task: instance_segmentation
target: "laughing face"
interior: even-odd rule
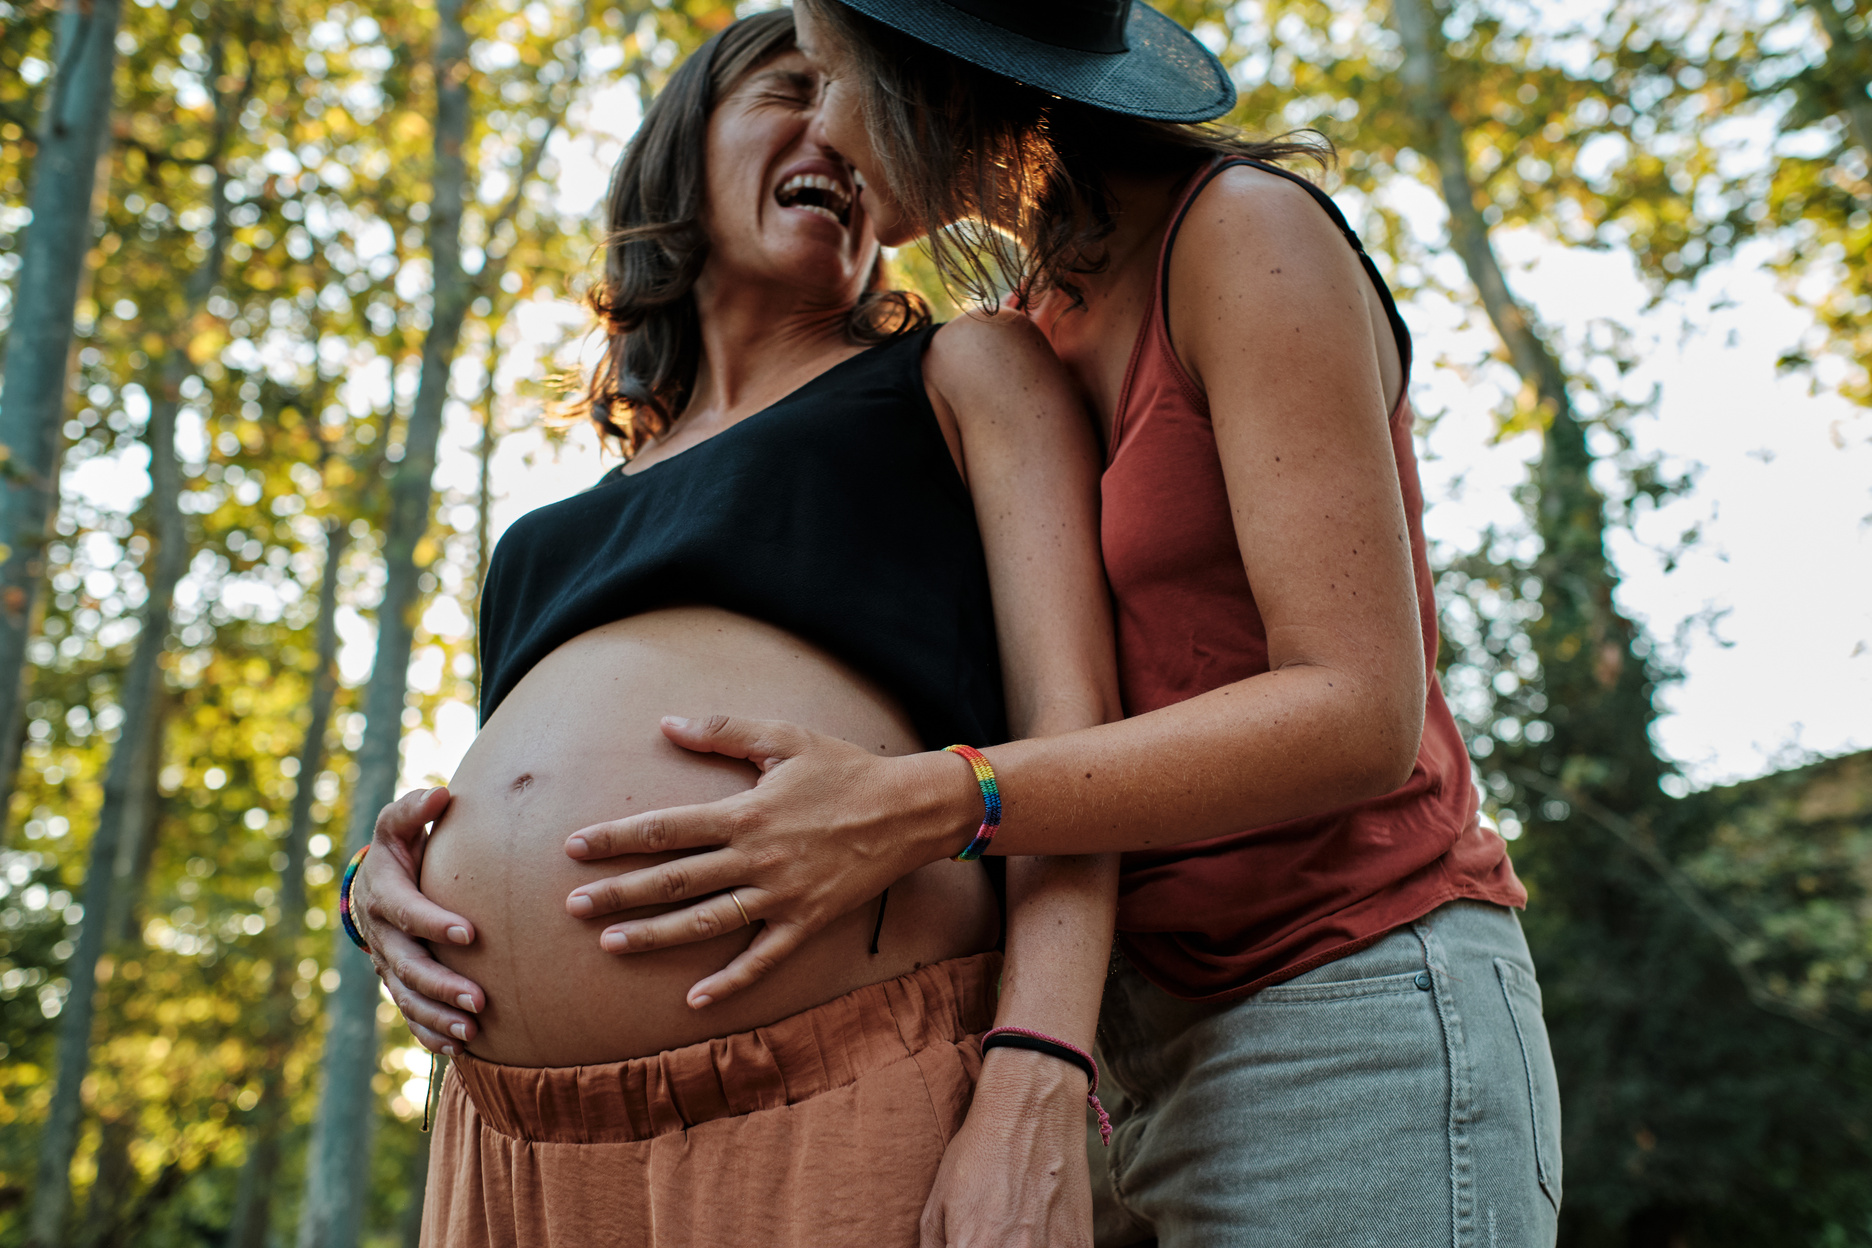
[[[826,144],[852,166],[859,204],[867,214],[877,238],[886,246],[898,246],[913,240],[921,231],[921,226],[897,204],[879,170],[870,136],[864,121],[861,96],[837,39],[814,14],[810,5],[796,5],[794,13],[799,48],[810,68],[820,78],[819,117],[816,129]]]
[[[735,281],[768,280],[832,306],[850,306],[859,296],[877,255],[878,243],[855,188],[851,166],[826,141],[817,119],[818,78],[801,53],[790,51],[756,68],[717,105],[709,121],[706,195],[703,224],[711,242],[709,268]]]

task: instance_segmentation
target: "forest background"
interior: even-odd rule
[[[592,198],[573,173],[607,166],[671,65],[737,11],[709,0],[249,0],[0,0],[0,812],[0,1245],[414,1245],[429,1138],[419,1130],[428,1062],[335,927],[335,877],[384,801],[454,749],[473,697],[475,593],[510,492],[548,502],[566,433],[544,417],[586,328],[575,303],[596,239]],[[1443,327],[1420,367],[1427,446],[1507,449],[1475,524],[1437,543],[1445,683],[1471,741],[1489,815],[1512,837],[1564,1089],[1565,1245],[1872,1245],[1872,753],[1777,756],[1767,775],[1724,786],[1666,751],[1656,730],[1684,656],[1718,630],[1712,611],[1639,622],[1620,571],[1698,559],[1699,529],[1675,524],[1700,468],[1646,440],[1660,401],[1648,315],[1668,305],[1691,336],[1736,320],[1702,279],[1740,268],[1770,277],[1779,360],[1829,412],[1839,455],[1865,447],[1872,394],[1872,0],[1615,0],[1563,8],[1494,0],[1189,0],[1164,5],[1221,53],[1243,90],[1235,121],[1261,132],[1316,125],[1343,153],[1326,176],[1410,310]],[[1504,258],[1564,253],[1576,288],[1614,258],[1639,304],[1542,315],[1565,286]],[[1849,563],[1813,585],[1822,609],[1864,610],[1868,568]],[[917,252],[903,253],[898,271],[949,308]],[[1460,476],[1430,500],[1433,519],[1464,491]]]

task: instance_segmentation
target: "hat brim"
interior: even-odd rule
[[[1185,123],[1211,120],[1229,111],[1237,100],[1233,83],[1219,59],[1176,22],[1139,0],[1133,0],[1126,31],[1127,52],[1093,54],[1052,45],[1007,30],[945,4],[914,0],[838,0],[847,7],[969,63],[1042,91],[1104,110],[1147,119]]]

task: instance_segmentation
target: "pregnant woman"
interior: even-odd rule
[[[1410,338],[1381,280],[1330,199],[1272,161],[1297,151],[1202,125],[1234,100],[1227,73],[1194,39],[1143,3],[988,0],[799,0],[800,44],[825,75],[824,132],[861,175],[862,202],[886,245],[931,232],[962,276],[1002,260],[1018,267],[1020,300],[1090,399],[1106,439],[1101,542],[1116,609],[1125,722],[989,749],[1005,801],[1004,853],[1124,850],[1117,929],[1123,960],[1106,993],[1099,1043],[1119,1105],[1113,1146],[1095,1164],[1101,1245],[1550,1245],[1560,1196],[1558,1100],[1532,963],[1511,908],[1526,903],[1500,838],[1479,821],[1466,750],[1432,673],[1438,643],[1409,405]],[[918,758],[882,758],[786,724],[696,719],[669,734],[688,748],[762,760],[761,785],[712,806],[616,816],[571,838],[586,856],[644,847],[711,847],[708,854],[587,886],[606,911],[691,894],[692,909],[625,923],[630,949],[669,949],[723,910],[720,889],[755,898],[771,925],[737,960],[692,990],[717,1000],[784,968],[798,940],[911,866],[950,854],[969,835],[968,789]],[[968,217],[993,228],[937,233]]]
[[[483,725],[452,786],[393,806],[349,888],[363,938],[420,1038],[456,1055],[442,1097],[424,1217],[427,1244],[916,1244],[923,1219],[981,1242],[1086,1242],[1091,1204],[1081,1140],[1092,1032],[1108,956],[1117,863],[1107,856],[1008,860],[1005,970],[996,897],[978,855],[911,866],[819,928],[775,975],[723,1002],[685,999],[694,980],[743,949],[766,918],[755,895],[729,892],[695,945],[624,958],[580,886],[634,867],[682,868],[682,852],[580,860],[565,853],[567,834],[604,816],[721,798],[755,783],[752,764],[677,749],[658,728],[671,707],[791,719],[878,757],[913,755],[971,785],[969,761],[929,748],[1082,728],[1117,713],[1110,626],[1096,545],[1096,436],[1043,338],[1024,322],[963,320],[935,330],[915,299],[884,289],[878,245],[848,168],[816,131],[817,81],[794,46],[791,15],[771,12],[730,26],[685,63],[650,110],[612,182],[605,280],[595,297],[609,345],[591,388],[592,415],[630,458],[590,491],[522,517],[499,542],[482,596]],[[1042,1034],[1038,1047],[993,1047],[992,1023]],[[992,785],[981,785],[978,825],[992,835]]]

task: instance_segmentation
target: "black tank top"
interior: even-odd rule
[[[481,718],[484,723],[526,673],[557,646],[598,626],[665,606],[706,605],[753,617],[793,633],[825,650],[873,680],[901,703],[927,748],[1005,741],[1005,713],[987,572],[974,510],[925,393],[921,361],[934,328],[909,334],[842,361],[771,406],[681,453],[629,475],[615,468],[588,491],[522,516],[504,535],[493,552],[481,604]]]

